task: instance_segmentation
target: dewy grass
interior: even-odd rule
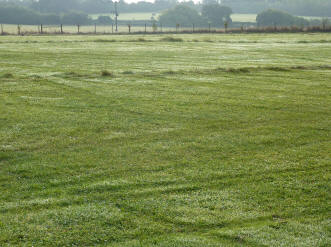
[[[147,37],[154,42],[128,42],[134,37],[121,35],[119,43],[95,42],[96,38],[106,40],[111,36],[80,36],[0,37],[0,242],[1,246],[216,246],[328,246],[330,242],[330,108],[330,65],[331,50],[329,44],[315,41],[331,39],[330,34],[242,34],[172,35],[177,39],[202,41],[208,39],[214,42],[165,42],[155,34]],[[101,76],[102,68],[107,68],[107,77]],[[2,77],[6,72],[15,76],[9,79]],[[113,72],[116,76],[109,82],[109,76]],[[308,43],[297,43],[306,39]]]

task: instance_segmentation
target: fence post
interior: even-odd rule
[[[40,33],[43,34],[43,25],[41,23],[40,28]]]
[[[128,24],[128,30],[130,34],[131,32],[131,24]]]
[[[209,22],[209,34],[211,31],[211,24]]]
[[[145,34],[147,31],[147,26],[145,22]]]
[[[19,24],[18,23],[17,30],[19,36],[21,33],[21,29]]]
[[[60,27],[60,31],[62,35],[63,33],[63,25],[61,23]]]
[[[177,33],[179,28],[179,24],[177,22],[176,27],[176,33]]]
[[[326,31],[329,21],[329,19],[327,18],[323,18],[322,21],[322,25],[323,31]]]
[[[112,22],[112,34],[114,31],[114,24]]]
[[[94,27],[94,34],[98,33],[97,32],[97,26],[95,22]]]
[[[1,35],[4,35],[4,31],[3,24],[1,24]]]
[[[195,30],[195,25],[193,23],[192,27],[192,31],[194,34]]]

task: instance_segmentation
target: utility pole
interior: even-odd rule
[[[119,2],[115,2],[115,31],[118,32],[118,21],[117,23],[118,19],[118,15],[117,4]]]
[[[114,11],[111,11],[110,13],[111,15],[114,14],[115,20],[115,32],[118,32],[118,16],[119,16],[118,12],[118,8],[117,4],[120,3],[116,1],[114,2],[111,0],[102,0],[102,2],[108,4],[108,3],[110,4],[114,3],[114,9],[115,7]],[[112,24],[112,33],[113,31],[113,22]]]

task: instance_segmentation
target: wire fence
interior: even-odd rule
[[[233,28],[218,28],[210,26],[211,25],[202,27],[193,24],[190,26],[182,26],[178,24],[174,27],[164,27],[161,25],[152,25],[148,24],[140,25],[131,25],[133,24],[115,26],[114,24],[112,25],[24,25],[4,24],[0,24],[0,35],[40,35],[71,34],[124,34],[139,34],[146,33],[146,34],[161,33],[234,33],[257,32],[255,33],[270,32],[331,32],[331,26],[321,26],[299,27],[295,26],[287,27],[279,27],[275,26],[269,27],[244,26]]]

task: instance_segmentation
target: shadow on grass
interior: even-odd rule
[[[12,78],[15,76],[11,73],[6,73],[2,75],[0,75],[0,78],[9,78],[7,79]]]
[[[168,36],[166,37],[165,37],[161,39],[160,40],[160,41],[167,42],[181,42],[185,41],[181,38],[177,38],[169,36]]]

